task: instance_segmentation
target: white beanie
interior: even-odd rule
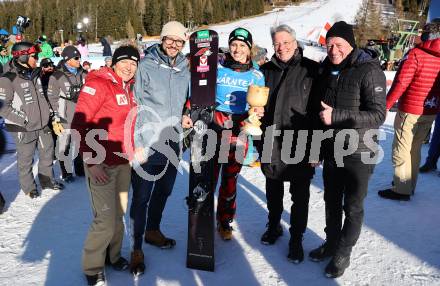
[[[187,30],[180,22],[174,21],[170,21],[163,26],[160,36],[162,38],[166,36],[176,36],[180,38],[185,41],[187,40],[187,33],[186,35]]]

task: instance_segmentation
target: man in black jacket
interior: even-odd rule
[[[269,211],[267,229],[261,238],[262,244],[274,244],[278,237],[282,235],[280,221],[283,210],[284,182],[290,182],[290,191],[292,202],[290,217],[290,237],[288,259],[295,263],[300,263],[304,257],[302,242],[302,238],[307,226],[310,182],[314,174],[314,169],[308,162],[308,156],[304,156],[299,162],[294,162],[296,155],[297,144],[301,145],[298,135],[299,130],[308,131],[309,125],[306,117],[308,100],[313,80],[317,73],[319,64],[302,56],[302,50],[298,45],[295,36],[295,31],[287,25],[280,25],[272,30],[271,33],[275,54],[270,61],[263,65],[261,69],[265,76],[266,84],[270,89],[269,99],[265,109],[265,115],[262,120],[262,127],[265,132],[262,141],[267,142],[273,140],[272,148],[266,148],[266,143],[259,148],[262,154],[262,170],[266,178],[266,190],[267,206]],[[271,131],[275,129],[282,132],[278,135]],[[291,144],[286,146],[284,140]]]
[[[332,136],[323,142],[321,153],[324,160],[323,178],[324,182],[324,196],[326,211],[326,242],[318,248],[310,252],[309,256],[314,261],[321,261],[327,258],[332,258],[325,270],[326,276],[333,278],[341,276],[349,265],[351,251],[360,234],[364,214],[363,201],[367,194],[369,179],[375,166],[378,147],[370,134],[374,135],[385,119],[386,81],[377,57],[369,51],[356,48],[352,27],[342,21],[334,24],[326,35],[327,57],[322,64],[322,68],[313,97],[316,101],[315,105],[321,121],[332,132]],[[342,214],[344,210],[345,216],[344,224],[342,222]],[[352,131],[348,138],[344,134],[348,131]]]
[[[37,66],[39,48],[30,43],[24,42],[13,44],[12,51],[13,58],[9,64],[9,71],[4,74],[0,78],[0,100],[3,101],[3,106],[0,110],[0,116],[5,117],[6,130],[11,133],[15,141],[17,152],[17,162],[19,173],[19,181],[21,189],[32,198],[38,197],[39,195],[32,171],[33,159],[36,152],[38,149],[38,175],[40,183],[42,189],[54,189],[59,190],[64,187],[53,179],[52,164],[53,166],[53,147],[52,132],[48,126],[50,111],[49,105],[43,93],[42,85],[40,75],[40,71]]]

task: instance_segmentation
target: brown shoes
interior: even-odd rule
[[[130,268],[130,272],[136,276],[143,275],[145,270],[144,255],[142,251],[143,250],[134,250],[131,254]]]
[[[231,240],[233,236],[232,232],[233,230],[232,226],[229,225],[231,224],[227,221],[225,222],[221,222],[223,223],[218,222],[217,227],[217,229],[220,235],[223,240]]]
[[[162,249],[167,249],[172,248],[176,245],[176,241],[173,239],[165,237],[160,230],[152,230],[148,231],[148,229],[145,233],[145,242],[152,245],[156,246]]]

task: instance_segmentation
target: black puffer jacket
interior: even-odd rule
[[[322,151],[327,155],[333,154],[336,133],[343,129],[355,129],[359,135],[359,143],[356,153],[372,150],[366,146],[363,138],[366,131],[379,128],[385,120],[386,112],[386,78],[381,68],[376,54],[372,51],[355,48],[349,56],[346,64],[339,72],[337,76],[332,75],[333,67],[328,58],[325,59],[320,70],[320,74],[312,92],[314,120],[316,129],[335,129],[333,138],[326,140],[323,144],[324,149]],[[321,100],[334,108],[332,114],[332,124],[329,126],[323,126],[318,115],[322,108],[320,102]],[[348,136],[344,142],[347,144],[348,140]]]
[[[278,62],[275,56],[268,63],[264,64],[261,68],[266,80],[266,84],[270,89],[269,99],[265,109],[265,114],[262,120],[262,128],[264,132],[261,141],[257,143],[258,148],[262,156],[262,170],[265,176],[274,179],[283,180],[287,181],[299,176],[311,177],[315,171],[308,163],[308,143],[307,145],[303,160],[296,164],[289,163],[289,157],[293,159],[295,156],[298,130],[306,130],[311,129],[311,124],[307,117],[307,107],[313,81],[318,72],[319,64],[304,57],[300,48],[289,63],[285,64]],[[273,137],[274,139],[270,163],[265,162],[265,153],[271,150],[263,150],[263,146],[265,135],[269,136],[269,132],[266,133],[266,128],[274,124],[277,130],[281,131],[281,135]],[[282,154],[283,138],[289,139],[287,143],[292,143],[290,150],[285,147],[285,153]],[[285,130],[293,130],[293,136],[288,136]]]

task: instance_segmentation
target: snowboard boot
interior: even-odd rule
[[[218,222],[217,228],[220,235],[223,240],[231,240],[232,238],[232,231],[233,229],[231,225],[230,227],[230,222],[228,221],[224,221],[226,222]]]
[[[301,263],[304,259],[304,252],[302,244],[302,236],[298,236],[300,237],[292,237],[289,242],[289,252],[287,257],[289,261],[295,264],[297,264]]]
[[[331,278],[337,278],[343,275],[345,271],[345,269],[349,267],[350,263],[350,255],[335,255],[328,264],[325,269],[325,273],[326,277]]]
[[[388,189],[384,190],[378,191],[378,195],[383,198],[388,199],[402,201],[409,201],[410,199],[410,195],[406,195],[397,193],[395,192],[391,189]]]
[[[144,255],[142,251],[143,250],[135,250],[131,252],[130,269],[130,271],[133,275],[138,276],[144,274],[145,270]]]
[[[4,199],[1,193],[0,194],[0,214],[3,214],[5,205],[6,204]]]
[[[105,284],[105,277],[103,272],[100,272],[94,275],[86,275],[86,280],[87,278],[88,285],[93,286],[104,286]]]
[[[146,243],[149,244],[153,245],[162,249],[168,249],[172,248],[176,245],[176,241],[163,235],[161,231],[159,230],[147,230],[145,233],[145,238],[144,238]]]
[[[274,244],[279,237],[282,236],[283,232],[283,230],[280,224],[279,223],[275,226],[271,225],[268,223],[266,232],[262,235],[261,239],[261,243],[266,245],[270,245]]]
[[[27,195],[32,199],[34,199],[40,196],[40,193],[35,189],[31,190],[29,193],[25,194]]]
[[[336,249],[335,245],[327,241],[325,241],[321,246],[313,250],[309,253],[309,259],[315,262],[319,262],[331,257],[334,255]]]

